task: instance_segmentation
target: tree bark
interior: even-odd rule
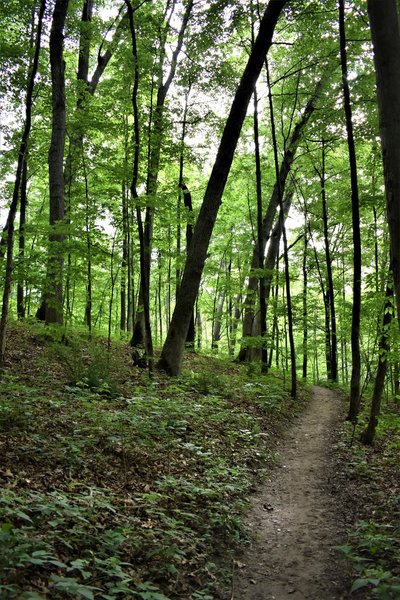
[[[267,61],[267,74],[268,92],[270,108],[271,129],[273,145],[276,180],[278,190],[279,218],[280,226],[282,233],[284,252],[285,278],[285,282],[287,309],[287,316],[289,343],[290,349],[291,371],[291,395],[295,400],[297,393],[297,384],[296,357],[293,326],[293,317],[290,280],[288,252],[288,247],[286,234],[284,210],[282,192],[280,185],[280,179],[278,153],[276,133],[274,117],[274,110],[268,65]]]
[[[305,129],[315,109],[325,81],[322,78],[317,84],[313,94],[305,107],[300,119],[294,128],[292,134],[284,152],[279,172],[279,185],[283,194],[284,192],[287,178],[289,174],[300,142]],[[250,274],[244,303],[245,309],[243,323],[242,336],[244,340],[252,335],[253,324],[254,320],[254,306],[258,280],[251,272]],[[271,230],[274,220],[279,202],[278,193],[278,182],[276,182],[264,216],[262,232],[263,232],[263,253],[270,236]],[[256,244],[253,249],[253,253],[251,265],[251,269],[257,269],[259,264],[258,259],[260,253]],[[241,348],[237,358],[238,362],[243,362],[247,360],[247,349],[244,343]]]
[[[287,0],[276,0],[268,4],[260,24],[260,28],[245,69],[234,98],[230,112],[225,125],[218,151],[197,221],[188,255],[178,298],[159,363],[159,367],[174,376],[180,372],[183,356],[186,337],[195,300],[199,287],[210,239],[221,202],[222,196],[233,159],[234,154],[248,106],[257,80],[262,68],[266,54],[270,47],[275,26]]]
[[[329,356],[328,378],[337,383],[338,374],[337,371],[337,337],[336,318],[332,264],[329,239],[328,214],[327,210],[326,191],[325,164],[325,141],[322,139],[322,166],[320,175],[321,191],[322,209],[324,242],[327,278],[326,293],[326,303],[328,311],[328,330],[327,334],[328,342],[328,347],[327,352]]]
[[[129,227],[129,212],[128,201],[126,195],[125,186],[123,186],[122,193],[122,253],[121,268],[120,291],[120,329],[123,333],[127,328],[127,286],[126,284],[128,275],[128,289],[129,287],[129,233],[128,235]]]
[[[19,149],[15,181],[14,182],[13,194],[8,217],[7,253],[1,317],[0,324],[0,369],[4,368],[6,345],[6,339],[9,308],[9,302],[11,293],[13,266],[14,223],[18,205],[22,177],[23,176],[32,122],[32,113],[33,95],[35,80],[38,68],[44,14],[46,6],[46,0],[42,0],[40,5],[36,37],[34,57],[28,80],[27,92],[25,104],[25,122]]]
[[[132,198],[136,205],[136,215],[138,228],[140,248],[140,269],[141,277],[140,282],[143,300],[144,340],[145,356],[150,376],[153,371],[153,345],[151,332],[149,296],[149,286],[148,271],[146,267],[146,247],[145,234],[140,207],[137,203],[138,197],[137,187],[139,168],[140,143],[139,113],[137,100],[139,85],[139,74],[137,50],[136,33],[133,8],[129,0],[125,0],[128,10],[128,15],[131,35],[133,66],[133,76],[132,103],[134,122],[134,153],[132,175],[132,180],[130,189]]]
[[[217,305],[216,305],[214,314],[212,332],[212,349],[218,349],[218,344],[221,338],[221,331],[222,323],[223,309],[225,301],[225,292],[223,289],[218,299]]]
[[[46,299],[45,320],[47,324],[52,323],[63,324],[63,251],[62,247],[65,236],[63,229],[65,213],[64,196],[64,180],[63,165],[65,141],[66,111],[65,84],[65,64],[63,58],[63,31],[68,8],[68,0],[56,0],[50,35],[50,57],[52,88],[52,130],[51,141],[48,158],[49,174],[50,206],[49,223],[50,227],[48,267],[46,279]]]
[[[390,348],[390,326],[393,316],[393,287],[387,284],[385,298],[383,319],[379,341],[378,354],[378,365],[375,380],[369,419],[367,427],[361,435],[361,441],[367,445],[372,445],[374,439],[379,416],[380,412],[382,395],[388,366],[388,355]]]
[[[24,157],[22,172],[20,196],[20,209],[19,226],[18,245],[19,249],[18,258],[18,271],[17,294],[17,314],[19,319],[25,319],[25,303],[24,294],[25,272],[25,232],[26,220],[27,198],[28,165],[27,156],[27,152]]]
[[[256,186],[257,212],[257,229],[258,263],[260,271],[260,275],[258,279],[260,315],[261,353],[261,372],[265,374],[268,370],[268,354],[266,337],[267,329],[266,314],[267,316],[266,292],[264,266],[265,260],[265,246],[263,242],[263,214],[262,191],[261,162],[260,156],[259,137],[258,106],[257,86],[255,86],[254,93],[254,108],[253,119],[254,141],[254,152],[255,164]]]
[[[137,311],[136,319],[131,343],[132,347],[151,333],[145,330],[146,319],[144,317],[145,306],[150,303],[150,297],[151,255],[153,240],[154,210],[154,200],[157,192],[162,142],[164,130],[163,120],[165,103],[171,84],[175,76],[178,60],[183,45],[184,37],[193,7],[193,0],[189,0],[186,6],[180,29],[176,46],[172,54],[170,68],[167,77],[163,81],[164,69],[164,63],[166,55],[165,38],[161,42],[162,47],[159,68],[159,80],[156,103],[152,116],[153,121],[149,133],[149,154],[146,192],[149,202],[146,209],[143,232],[143,239],[144,267],[146,271],[145,277],[148,283],[145,294],[144,279],[141,278],[141,285],[139,295],[142,301],[143,311]]]
[[[303,353],[302,376],[305,381],[307,379],[308,369],[308,296],[307,292],[308,280],[307,251],[308,244],[307,229],[307,223],[305,223],[304,230],[304,235],[303,258],[302,264],[303,282],[302,300],[303,312],[303,342],[302,340]]]
[[[393,275],[396,301],[398,322],[400,327],[400,116],[398,108],[400,104],[400,32],[398,8],[396,0],[368,0],[368,9],[374,52],[381,142],[385,184],[387,213],[390,236]]]
[[[343,94],[350,168],[353,243],[354,252],[353,257],[353,297],[351,338],[352,360],[352,369],[350,387],[350,398],[349,411],[347,419],[355,422],[360,409],[360,375],[361,371],[360,334],[361,294],[361,244],[357,166],[353,128],[351,100],[347,72],[347,61],[344,0],[339,0],[339,16],[340,50]]]
[[[188,255],[189,249],[193,235],[193,225],[191,221],[191,216],[193,212],[193,208],[192,199],[191,193],[186,184],[182,183],[182,187],[184,202],[184,206],[186,207],[187,211],[186,238],[186,256]],[[194,311],[193,309],[186,338],[186,348],[193,350],[195,345],[195,324]]]

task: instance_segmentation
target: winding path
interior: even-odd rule
[[[343,542],[343,510],[341,496],[334,484],[334,465],[332,459],[332,447],[343,410],[341,401],[335,392],[315,386],[309,406],[288,433],[279,448],[280,464],[253,499],[248,521],[253,540],[248,551],[235,562],[232,596],[232,600],[336,600],[348,598],[348,582],[344,567],[332,547]]]

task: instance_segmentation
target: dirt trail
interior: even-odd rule
[[[252,502],[248,523],[253,539],[252,544],[245,554],[239,558],[235,565],[232,595],[232,600],[335,600],[347,598],[348,583],[343,564],[338,559],[331,546],[343,543],[343,513],[340,494],[334,484],[334,465],[332,461],[332,446],[339,421],[343,418],[341,401],[335,392],[315,386],[311,402],[303,414],[291,429],[279,448],[280,465],[271,475]]]

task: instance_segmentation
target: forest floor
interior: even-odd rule
[[[299,398],[291,400],[281,373],[258,374],[256,365],[238,365],[228,359],[187,353],[183,373],[174,379],[156,371],[151,379],[145,371],[133,366],[129,344],[114,341],[108,349],[106,341],[73,332],[62,338],[59,331],[36,325],[13,324],[9,331],[6,369],[0,379],[0,600],[132,600],[282,600],[286,599],[333,600],[345,597],[353,579],[356,598],[396,599],[400,597],[400,537],[398,533],[400,486],[398,458],[400,433],[399,405],[389,406],[384,427],[373,450],[361,447],[349,424],[343,424],[345,405],[339,392],[315,387],[311,399],[308,387],[299,384]],[[244,556],[237,554],[251,540],[252,544]],[[344,553],[347,563],[338,559]]]
[[[338,553],[331,547],[343,544],[345,539],[346,513],[349,509],[344,491],[338,487],[335,473],[339,466],[335,461],[335,454],[332,450],[337,440],[339,425],[343,420],[343,402],[338,393],[322,387],[314,387],[311,401],[306,409],[287,433],[279,449],[280,463],[257,494],[253,497],[247,525],[251,534],[252,542],[246,553],[236,561],[233,585],[232,600],[284,600],[288,598],[295,600],[320,600],[324,598],[334,600],[348,597],[349,575],[343,560],[338,560]]]

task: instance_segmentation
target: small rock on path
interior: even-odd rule
[[[340,600],[350,597],[348,593],[349,584],[344,565],[332,547],[344,543],[343,507],[333,484],[334,468],[332,461],[332,448],[339,423],[343,418],[342,402],[334,391],[314,386],[312,398],[306,410],[289,431],[280,448],[281,465],[275,469],[258,494],[253,498],[248,520],[248,525],[253,539],[250,549],[235,562],[232,595],[232,600]]]

